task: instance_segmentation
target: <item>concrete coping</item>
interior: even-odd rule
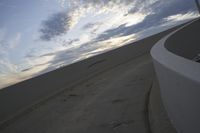
[[[188,78],[189,79],[200,83],[200,77],[199,79],[200,73],[200,63],[194,61],[187,57],[184,57],[184,55],[177,55],[180,53],[176,53],[176,51],[171,48],[173,47],[168,47],[170,42],[171,45],[176,44],[173,41],[173,43],[169,40],[173,37],[174,38],[180,33],[178,32],[185,29],[192,24],[200,20],[198,19],[196,19],[180,28],[174,31],[163,38],[155,44],[151,50],[151,55],[153,58],[155,60],[164,66],[183,76]],[[179,47],[177,48],[181,48],[182,46],[182,44],[178,44]],[[193,42],[193,40],[190,40],[192,44],[197,42]],[[185,40],[182,38],[183,39],[182,42]],[[189,49],[185,49],[186,51]],[[187,37],[186,39],[188,39]]]

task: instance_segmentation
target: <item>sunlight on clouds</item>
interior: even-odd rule
[[[1,57],[0,64],[0,74],[5,75],[11,73],[17,73],[17,65],[16,65],[12,63],[7,59],[2,59]]]
[[[38,76],[34,74],[39,73],[41,72],[49,67],[49,64],[46,64],[44,65],[34,67],[29,70],[20,72],[19,74],[19,72],[17,73],[18,72],[13,73],[9,73],[5,75],[2,75],[1,73],[0,78],[0,89],[16,83],[21,82],[28,79],[33,77],[36,76]]]
[[[33,57],[29,59],[25,59],[27,60],[21,64],[15,65],[17,64],[13,64],[7,60],[0,60],[0,88],[2,88],[18,82],[20,82],[33,77],[36,76],[37,76],[37,74],[42,72],[44,70],[48,68],[50,64],[48,62],[52,60],[53,58],[53,56],[45,56],[43,57],[37,58],[33,58]]]
[[[80,37],[81,43],[85,43],[91,40],[90,36],[86,34],[84,34]]]
[[[103,50],[109,49],[107,50],[119,47],[131,42],[135,40],[136,38],[136,37],[133,33],[132,35],[119,37],[113,38],[108,39],[108,40],[103,41],[99,42],[103,45],[101,45],[101,49],[105,49]]]
[[[170,16],[166,18],[163,19],[166,21],[180,21],[184,20],[193,19],[199,17],[199,14],[194,12],[188,12],[184,14],[178,14]]]
[[[127,13],[130,9],[132,5],[122,5],[124,6],[116,5],[104,5],[106,6],[99,5],[95,5],[95,7],[92,5],[88,4],[88,6],[81,6],[76,9],[75,9],[68,13],[69,19],[68,23],[69,27],[68,34],[59,35],[60,42],[65,42],[65,44],[62,44],[66,47],[63,49],[70,48],[76,48],[80,46],[85,43],[87,43],[94,39],[100,34],[107,30],[120,26],[121,24],[125,24],[127,26],[133,25],[138,23],[142,21],[148,14],[141,13],[127,14]],[[82,32],[76,37],[80,40],[73,43],[68,43],[71,45],[67,46],[67,42],[72,42],[69,40],[74,40],[73,38],[69,38],[70,33],[71,34],[77,34],[77,32]],[[80,29],[77,29],[77,27],[82,24],[85,29],[82,31],[76,31]],[[90,16],[89,18],[87,17]]]
[[[69,13],[70,19],[70,29],[74,28],[74,25],[75,27],[77,23],[78,25],[79,20],[83,17],[88,17],[87,14],[89,13],[93,13],[93,15],[108,14],[112,13],[118,16],[120,15],[118,14],[124,14],[128,13],[129,8],[130,10],[130,5],[118,4],[111,2],[110,2],[107,4],[105,4],[101,2],[98,3],[100,4],[95,4],[91,2],[90,4],[90,2],[82,5],[80,2],[81,1],[77,1],[76,5],[80,5],[77,7]],[[74,5],[73,3],[72,5]]]
[[[40,58],[35,57],[35,58],[29,60],[29,64],[31,64],[33,66],[39,64],[47,63],[47,62],[51,61],[54,57],[56,55],[50,55],[48,56],[40,56]]]
[[[18,78],[15,78],[13,74],[13,76],[8,75],[4,76],[5,75],[0,75],[0,89],[11,85],[21,81],[22,80],[18,80]]]
[[[82,16],[83,17],[85,15],[87,10],[83,8],[79,8],[81,9],[78,9],[74,11],[69,13],[70,20],[69,23],[69,29],[71,29],[75,27],[78,23]]]
[[[111,38],[111,39],[99,42],[96,42],[99,44],[95,44],[99,46],[94,49],[90,51],[84,53],[80,55],[79,56],[75,61],[74,59],[74,62],[82,60],[96,55],[100,54],[109,50],[114,49],[127,44],[135,40],[136,39],[135,35],[131,35],[127,36],[119,37],[115,38]]]
[[[119,21],[121,25],[122,24],[125,23],[127,27],[128,26],[135,25],[136,24],[143,21],[144,20],[147,15],[148,17],[148,14],[136,13],[132,14],[129,14],[131,15],[123,16],[122,19],[121,17]]]
[[[102,1],[98,0],[94,1],[71,0],[70,0],[66,2],[62,0],[61,3],[68,3],[70,5],[68,10],[64,11],[56,14],[54,14],[45,21],[44,21],[42,29],[40,31],[44,34],[42,34],[41,38],[45,40],[50,40],[55,37],[62,35],[62,34],[74,29],[79,23],[83,18],[87,18],[89,20],[88,23],[96,20],[92,20],[88,17],[102,16],[109,17],[110,21],[106,21],[104,17],[98,17],[98,20],[102,22],[106,23],[108,28],[111,28],[111,26],[118,26],[125,22],[127,26],[128,26],[136,24],[142,21],[145,17],[149,15],[150,11],[149,12],[145,12],[144,10],[133,13],[130,14],[129,11],[136,6],[136,5],[138,1],[128,0],[130,1],[122,1],[118,0],[110,1]],[[105,30],[107,29],[103,28],[101,28]],[[130,3],[132,4],[127,4]],[[63,4],[61,5],[64,6]]]

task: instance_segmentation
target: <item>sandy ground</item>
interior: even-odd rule
[[[12,122],[0,130],[1,133],[149,133],[153,132],[162,133],[175,133],[175,130],[171,126],[167,118],[159,98],[157,99],[153,96],[159,96],[158,90],[156,93],[150,93],[150,90],[158,89],[154,82],[155,78],[152,61],[150,55],[145,55],[130,61],[125,64],[116,67],[103,73],[98,75],[87,81],[72,88],[68,88],[63,92],[40,104],[32,108],[32,110]],[[157,108],[155,113],[152,108]],[[150,101],[154,101],[151,106]],[[152,96],[148,95],[152,94]]]

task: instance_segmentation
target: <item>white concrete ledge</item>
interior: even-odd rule
[[[200,127],[199,125],[200,121],[200,63],[195,62],[191,60],[200,50],[200,36],[199,38],[200,32],[200,20],[195,20],[190,23],[182,27],[163,38],[152,48],[151,53],[156,71],[161,89],[161,93],[164,104],[168,114],[172,122],[176,128],[178,132],[183,133],[200,133]]]

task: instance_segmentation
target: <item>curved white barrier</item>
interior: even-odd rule
[[[200,53],[200,42],[199,38],[200,32],[200,20],[196,20],[184,26],[163,38],[152,48],[151,53],[156,71],[159,81],[161,89],[161,93],[164,104],[165,107],[172,122],[176,128],[179,133],[200,133],[200,63],[195,62],[191,60],[195,54]]]

